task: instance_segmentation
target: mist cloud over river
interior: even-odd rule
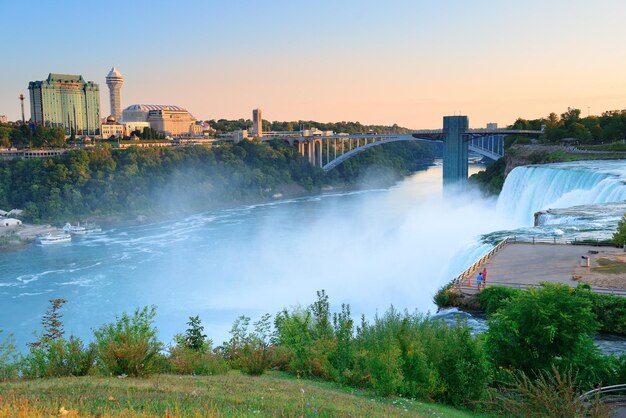
[[[180,220],[109,230],[102,235],[75,239],[73,243],[52,248],[30,247],[22,251],[2,254],[0,329],[16,334],[18,346],[30,341],[50,298],[62,297],[69,301],[64,309],[66,330],[89,340],[92,328],[109,321],[117,314],[145,305],[158,305],[157,324],[163,340],[169,341],[173,334],[184,331],[188,316],[199,314],[206,326],[207,334],[220,344],[226,338],[233,320],[243,314],[255,317],[297,304],[305,306],[314,300],[316,290],[326,289],[333,305],[350,302],[355,317],[362,313],[370,317],[394,304],[397,308],[433,310],[432,295],[439,286],[449,280],[490,247],[476,242],[481,233],[514,226],[507,218],[496,213],[495,202],[472,195],[457,195],[444,200],[441,195],[441,166],[433,166],[407,179],[389,190],[368,190],[337,193],[201,213]]]

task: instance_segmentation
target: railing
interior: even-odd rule
[[[489,260],[506,245],[510,242],[510,238],[508,237],[501,241],[495,246],[487,253],[465,270],[452,281],[452,286],[456,287],[460,286],[463,281],[469,277],[471,277],[478,268]]]
[[[601,246],[605,246],[616,247],[611,241],[601,241],[598,239],[591,239],[579,240],[575,238],[573,240],[569,240],[555,237],[551,238],[520,237],[514,236],[509,238],[509,243],[516,244],[514,243],[523,244],[542,244],[565,245],[584,245],[595,246],[600,247]]]
[[[611,386],[601,387],[587,392],[580,396],[579,399],[584,402],[588,402],[596,397],[602,397],[607,396],[606,399],[602,399],[603,403],[610,404],[616,406],[621,406],[626,405],[626,384],[620,384]],[[620,396],[608,396],[606,395],[620,393],[623,395]]]
[[[491,281],[491,282],[485,286],[501,286],[518,289],[539,288],[544,286],[540,283],[526,283],[504,282],[499,281],[495,282]],[[626,290],[622,289],[610,288],[594,286],[591,289],[593,293],[626,297]],[[462,279],[456,287],[458,289],[477,289],[465,284]]]

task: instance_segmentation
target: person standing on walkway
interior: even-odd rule
[[[482,286],[483,278],[482,272],[479,272],[478,276],[477,277],[477,287],[478,291],[480,291]]]
[[[482,287],[485,288],[486,288],[487,282],[487,270],[485,267],[482,272],[483,280]]]

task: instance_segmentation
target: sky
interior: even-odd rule
[[[581,109],[583,116],[626,107],[626,3],[622,0],[536,0],[514,1],[488,0],[313,0],[241,0],[205,1],[117,0],[0,0],[0,114],[14,120],[20,117],[18,94],[28,95],[28,81],[47,79],[48,73],[80,74],[101,86],[101,117],[110,113],[105,76],[114,64],[123,75],[122,104],[172,104],[185,107],[198,119],[250,119],[253,108],[260,107],[266,120],[358,121],[365,124],[397,124],[414,129],[440,128],[445,115],[468,114],[471,127],[481,127],[488,123],[511,124],[519,117],[530,119],[566,111],[569,106]],[[26,101],[26,118],[30,116],[30,102]]]

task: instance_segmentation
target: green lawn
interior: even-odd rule
[[[380,398],[369,392],[330,383],[307,380],[298,380],[292,376],[278,372],[272,372],[260,377],[250,377],[234,371],[226,375],[204,377],[159,375],[144,379],[91,377],[26,380],[0,383],[0,417],[61,416],[71,417],[84,416],[146,417],[264,416],[290,416],[355,417],[360,416],[383,417],[403,416],[422,417],[473,417],[479,415],[449,407],[399,398]]]

